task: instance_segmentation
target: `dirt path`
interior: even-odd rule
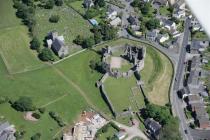
[[[59,97],[54,100],[51,101],[46,104],[42,105],[41,108],[45,107],[54,103],[60,100],[69,94],[65,94]]]
[[[68,78],[57,68],[53,66],[51,67],[63,78],[66,82],[74,87],[80,94],[87,102],[91,107],[95,108],[95,106],[93,104],[86,95],[84,91],[76,84]]]

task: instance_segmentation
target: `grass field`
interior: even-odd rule
[[[98,140],[107,140],[109,136],[110,138],[114,136],[114,134],[118,132],[117,130],[110,126],[109,128],[108,126],[108,129],[106,133],[102,133],[98,138]]]
[[[29,45],[30,39],[28,34],[27,27],[24,26],[19,19],[16,18],[15,14],[15,10],[12,6],[13,4],[12,0],[1,0],[0,3],[0,15],[1,19],[0,24],[0,53],[6,65],[9,72],[12,73],[21,72],[41,67],[43,64],[38,59],[36,55],[31,49],[30,51]]]
[[[69,2],[69,6],[70,4],[72,8],[73,8],[82,15],[86,14],[85,13],[85,10],[83,5],[83,1],[82,0],[78,0],[80,1]]]
[[[170,7],[167,7],[163,6],[165,7],[160,7],[159,11],[160,13],[160,15],[165,16],[169,16],[170,15],[170,11],[167,9]]]
[[[52,9],[45,9],[38,7],[37,6],[36,14],[37,24],[35,28],[35,33],[38,37],[40,40],[44,40],[44,39],[50,31],[52,31],[56,30],[59,34],[64,36],[65,42],[70,48],[70,53],[72,53],[82,48],[78,47],[73,47],[73,41],[76,37],[77,35],[81,35],[85,37],[89,36],[91,35],[90,28],[91,30],[91,25],[85,20],[76,12],[72,9],[66,5],[65,4],[61,7],[56,7],[56,6]],[[50,15],[56,15],[54,14],[59,15],[60,18],[58,23],[50,23],[49,21]]]

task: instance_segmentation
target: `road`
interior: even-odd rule
[[[124,140],[130,140],[135,137],[139,137],[143,139],[144,140],[149,140],[145,134],[139,129],[139,122],[135,120],[134,119],[135,125],[131,127],[129,127],[118,122],[114,121],[113,122],[122,129],[124,129],[128,135],[126,139]]]

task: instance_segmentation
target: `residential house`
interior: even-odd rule
[[[198,70],[191,70],[187,83],[190,89],[191,92],[193,88],[194,89],[198,89],[199,88],[201,84],[199,79],[200,77],[201,72]]]
[[[61,58],[62,58],[68,55],[69,53],[69,51],[68,46],[65,46],[64,37],[62,36],[58,36],[58,32],[52,31],[54,32],[50,32],[48,35],[47,44],[49,49],[50,48],[51,48],[55,54],[59,56]]]
[[[168,6],[169,5],[168,0],[154,0],[153,3],[158,4],[160,6]]]
[[[16,131],[13,125],[9,124],[9,122],[0,122],[0,140],[16,140],[16,137],[14,135],[15,131]]]
[[[185,10],[186,8],[186,4],[184,0],[177,0],[175,4],[172,6],[176,9],[178,9]]]
[[[160,25],[161,25],[165,28],[170,31],[173,30],[177,29],[176,28],[176,23],[170,20],[166,19],[162,19],[160,23]]]
[[[210,124],[209,117],[204,107],[204,104],[203,106],[197,107],[195,110],[195,114],[196,122],[200,128],[204,128],[202,129],[209,128],[210,126]]]
[[[177,18],[178,19],[183,19],[185,16],[185,10],[179,9],[175,9],[175,11],[173,13],[173,17]]]
[[[146,34],[146,39],[150,41],[156,41],[157,35],[158,37],[158,32],[155,30],[151,31],[148,31]]]
[[[202,27],[198,20],[196,18],[192,18],[191,21],[191,26],[193,31],[203,30],[202,29]]]
[[[118,17],[116,18],[111,21],[110,20],[110,25],[116,27],[119,25],[121,25],[122,22],[120,18]]]
[[[195,103],[201,103],[202,101],[202,99],[199,95],[195,94],[190,94],[188,95],[186,100],[187,100],[188,105],[191,105]],[[194,110],[192,106],[192,112]]]
[[[84,0],[83,4],[85,8],[92,8],[90,7],[94,6],[94,2],[91,0]]]
[[[201,52],[205,51],[205,50],[209,45],[209,41],[207,41],[203,40],[205,41],[193,40],[191,44],[190,51],[192,54],[199,54]]]
[[[169,35],[167,34],[159,34],[157,38],[157,40],[159,43],[163,43],[168,40],[169,40]]]
[[[200,68],[201,60],[199,56],[193,56],[192,61],[191,59],[190,70],[200,70]]]
[[[110,20],[114,20],[117,16],[118,15],[117,11],[111,8],[110,9],[109,7],[108,12],[106,12],[107,16],[107,19]]]
[[[156,138],[158,138],[161,128],[161,124],[160,126],[159,122],[156,121],[152,118],[147,118],[144,122],[145,126],[148,130],[151,135]]]
[[[130,15],[127,20],[129,21],[127,22],[129,22],[132,29],[132,30],[136,31],[140,29],[139,23],[140,25],[138,18],[136,16],[132,16]]]

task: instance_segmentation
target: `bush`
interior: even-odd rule
[[[30,47],[31,49],[39,51],[40,47],[40,42],[37,37],[34,37],[30,43]]]
[[[54,119],[58,124],[61,128],[62,127],[66,125],[58,115],[59,114],[57,114],[54,112],[50,111],[49,113],[50,117]]]
[[[36,113],[33,113],[32,116],[33,117],[36,119],[40,119],[41,115],[40,117],[40,114]]]
[[[46,109],[44,108],[40,108],[38,109],[41,114],[45,113]]]
[[[63,4],[63,0],[55,0],[55,5],[58,6],[62,6]]]
[[[12,107],[18,111],[24,112],[25,111],[31,111],[35,110],[35,107],[32,102],[31,98],[27,97],[23,97],[25,96],[21,97],[12,104]]]
[[[37,133],[31,137],[31,140],[40,140],[41,136],[41,134],[39,133]]]
[[[53,0],[47,0],[44,7],[47,9],[52,9],[54,7],[55,3],[55,1]]]
[[[53,23],[57,23],[58,22],[60,18],[59,15],[52,15],[49,19],[50,22]]]
[[[43,61],[54,61],[54,57],[52,51],[48,48],[43,48],[41,51],[40,55],[39,53],[39,58]]]

